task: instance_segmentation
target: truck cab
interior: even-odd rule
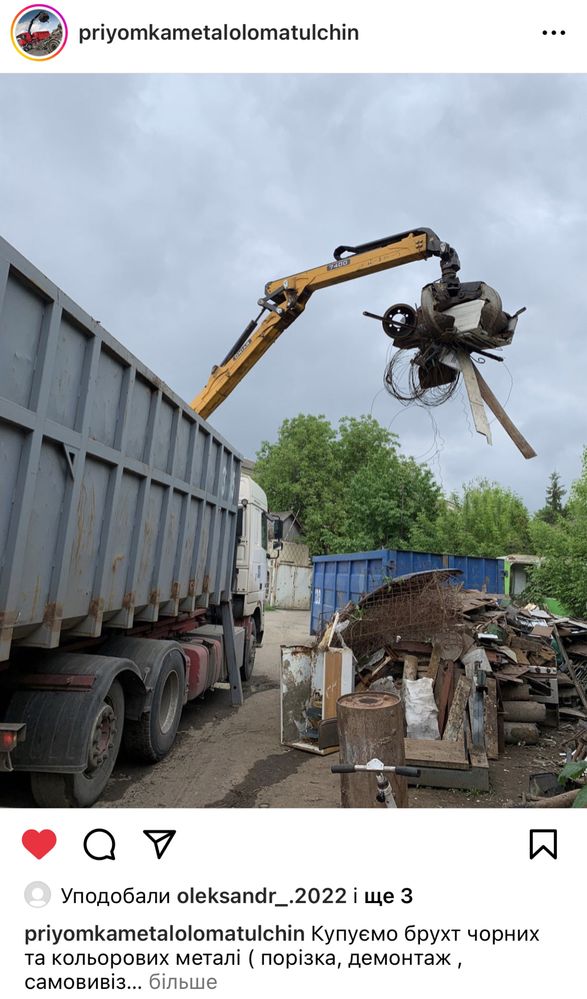
[[[250,663],[249,676],[252,671],[252,662],[256,646],[261,644],[264,630],[264,604],[267,590],[268,574],[267,558],[268,554],[268,532],[267,497],[259,485],[248,475],[243,474],[240,483],[237,527],[235,572],[233,590],[233,603],[235,622],[244,624],[252,654],[249,658]]]

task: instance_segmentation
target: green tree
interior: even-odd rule
[[[263,442],[257,455],[255,477],[267,494],[270,510],[293,510],[303,526],[305,538],[313,554],[330,550],[331,540],[336,533],[342,512],[340,499],[336,486],[339,475],[339,463],[336,451],[336,433],[326,417],[301,414],[282,423],[275,443]]]
[[[379,548],[412,548],[412,535],[418,519],[422,514],[432,519],[437,515],[442,501],[441,491],[429,470],[391,449],[372,452],[357,472],[348,480],[345,490],[345,509],[347,513],[346,535],[340,537],[340,551],[369,550]]]
[[[529,514],[522,500],[512,491],[498,484],[482,479],[463,486],[462,494],[454,493],[444,502],[436,518],[420,517],[412,533],[412,544],[422,550],[489,557],[496,557],[515,552],[532,553],[532,547]]]
[[[537,601],[546,597],[553,597],[561,601],[571,613],[583,616],[587,615],[587,448],[582,455],[582,471],[580,477],[572,485],[564,517],[560,516],[553,523],[549,523],[537,516],[532,523],[532,531],[536,552],[543,557],[541,564],[531,570],[529,592]]]
[[[429,470],[399,453],[399,439],[370,416],[341,418],[337,433],[324,417],[314,417],[302,415],[283,422],[275,445],[264,441],[258,455],[255,476],[266,491],[271,509],[294,509],[300,518],[306,540],[313,554],[371,549],[382,547],[410,547],[412,529],[419,514],[435,518],[441,503],[441,492]]]
[[[561,483],[559,474],[555,471],[550,474],[549,483],[546,491],[545,506],[538,511],[535,516],[546,523],[553,524],[562,516],[565,514],[565,507],[563,501],[566,492]]]

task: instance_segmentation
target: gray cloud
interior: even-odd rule
[[[263,438],[273,438],[282,419],[300,412],[323,412],[335,423],[341,415],[370,412],[400,435],[404,449],[429,463],[447,490],[481,474],[512,486],[534,507],[541,504],[549,471],[557,467],[567,483],[578,474],[581,447],[587,442],[583,380],[587,368],[583,271],[587,161],[586,115],[587,81],[584,76],[57,76],[0,78],[0,210],[4,235],[189,401],[251,317],[266,281],[328,260],[335,245],[365,241],[416,226],[430,226],[459,250],[465,279],[483,278],[498,288],[509,311],[528,306],[504,365],[487,363],[485,375],[518,424],[540,455],[526,463],[497,424],[491,449],[473,432],[462,396],[432,412],[402,408],[380,389],[389,344],[377,324],[361,317],[362,310],[382,311],[394,301],[416,302],[421,285],[437,276],[437,262],[421,263],[317,293],[303,317],[280,339],[211,420],[242,451],[252,456]]]

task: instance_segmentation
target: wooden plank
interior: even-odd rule
[[[433,686],[435,699],[437,706],[439,705],[441,690],[443,679],[448,668],[447,663],[445,661],[439,665]]]
[[[430,659],[425,675],[434,680],[436,679],[437,673],[441,658],[441,652],[439,642],[434,642]]]
[[[488,769],[489,765],[486,753],[478,749],[472,749],[469,754],[471,767],[477,769]]]
[[[534,626],[530,634],[531,637],[536,637],[551,638],[553,629],[548,626],[539,624]]]
[[[468,759],[463,745],[457,742],[445,742],[441,740],[427,740],[405,739],[405,747],[406,765],[419,766],[437,766],[450,769],[465,769],[468,765]]]
[[[368,673],[361,678],[363,684],[366,689],[377,680],[387,675],[387,668],[393,660],[391,656],[386,656],[383,660],[370,674]]]
[[[452,703],[446,724],[442,736],[443,741],[455,741],[463,739],[464,729],[464,714],[466,706],[470,693],[472,684],[469,678],[461,676],[458,680]]]
[[[439,714],[438,715],[439,732],[442,736],[445,726],[454,687],[454,664],[448,662],[442,664],[437,675],[435,686],[435,694],[437,701]]]
[[[572,655],[587,657],[587,645],[584,641],[580,641],[576,642],[571,639],[571,643],[569,650]]]
[[[327,719],[336,717],[336,707],[338,699],[341,695],[342,681],[342,650],[329,650],[324,653],[324,675],[323,704],[322,713],[323,719]]]
[[[464,737],[465,751],[469,759],[470,750],[472,746],[472,737],[469,713],[468,705],[464,716]]]
[[[489,663],[484,649],[479,647],[471,649],[462,659],[465,669],[466,676],[471,680],[471,688],[468,701],[468,708],[471,738],[467,743],[468,746],[475,745],[479,748],[486,748],[480,744],[483,737],[482,722],[479,714],[475,715],[476,702],[478,698],[485,696],[477,689],[475,678],[476,669],[483,670],[486,675],[492,675],[491,667]],[[476,719],[475,724],[472,722]]]
[[[317,740],[309,741],[297,740],[299,741],[284,741],[282,744],[287,746],[317,755],[323,756],[330,755],[338,751],[338,746],[333,746],[323,749],[319,748]]]
[[[471,366],[482,398],[498,420],[508,435],[525,458],[528,459],[535,457],[536,453],[531,446],[511,420],[495,396],[487,383],[475,365],[470,361]]]
[[[487,695],[485,701],[485,717],[484,721],[485,733],[485,742],[487,757],[492,760],[498,759],[499,755],[497,693],[497,683],[494,677],[488,677],[486,681],[487,687]]]
[[[329,648],[335,633],[336,627],[339,620],[339,612],[336,612],[334,618],[327,627],[317,647],[317,651],[320,652],[324,651]]]

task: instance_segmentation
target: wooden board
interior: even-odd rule
[[[431,657],[426,672],[426,676],[434,680],[435,681],[441,657],[441,652],[440,645],[436,642],[434,642]]]
[[[336,718],[336,704],[342,692],[342,650],[329,650],[324,653],[324,677],[322,719]]]
[[[454,665],[451,661],[441,664],[438,670],[434,686],[435,697],[438,708],[438,718],[439,732],[442,735],[445,726],[454,687]]]
[[[388,666],[393,660],[391,656],[386,656],[377,666],[376,668],[366,675],[361,678],[363,686],[367,689],[369,687],[378,679],[385,677],[388,673]]]
[[[463,745],[457,742],[445,742],[441,740],[425,740],[405,739],[405,747],[406,765],[417,766],[436,766],[448,769],[465,769],[470,765]]]
[[[485,700],[485,715],[484,720],[485,738],[485,742],[487,757],[492,760],[498,759],[499,755],[498,726],[497,691],[497,684],[494,677],[488,677],[486,681],[487,687],[487,694]]]
[[[573,655],[587,657],[587,644],[583,641],[576,642],[572,642],[568,647],[568,651]],[[560,634],[560,628],[559,631]]]
[[[284,744],[296,749],[322,756],[330,755],[338,751],[338,746],[334,746],[322,749],[319,746],[317,741],[312,742],[308,741],[300,740],[284,743]]]
[[[471,691],[472,681],[466,677],[460,676],[458,680],[447,722],[442,735],[443,741],[457,741],[463,739],[464,727],[464,716],[466,705]]]
[[[477,382],[481,397],[501,424],[503,428],[526,459],[534,458],[537,454],[532,447],[513,423],[472,361],[470,361],[471,367]]]
[[[469,754],[471,767],[477,769],[484,769],[488,770],[489,766],[487,756],[483,751],[477,750],[471,750]]]
[[[546,625],[542,625],[538,624],[540,625],[535,625],[530,633],[531,637],[536,637],[551,638],[553,630],[552,628]]]

